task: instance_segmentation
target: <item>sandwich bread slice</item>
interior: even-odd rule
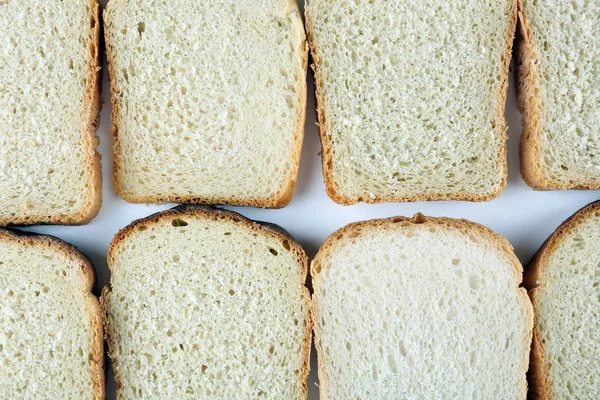
[[[72,246],[53,237],[0,229],[0,399],[104,399],[105,387],[102,319],[98,300],[91,292],[95,278],[94,269],[88,260]]]
[[[600,48],[597,43],[600,32],[600,3],[596,2],[519,0],[520,28],[517,43],[517,68],[516,72],[519,108],[523,115],[520,153],[522,177],[527,184],[536,190],[565,189],[600,189],[600,111]]]
[[[413,219],[397,217],[353,223],[332,234],[321,247],[311,266],[314,287],[313,306],[315,341],[319,362],[319,385],[322,399],[401,399],[408,398],[437,399],[526,399],[526,381],[533,320],[532,306],[524,289],[519,287],[522,279],[522,268],[507,240],[481,225],[464,220],[425,217],[418,213]]]
[[[95,133],[99,114],[100,64],[98,50],[100,29],[99,6],[96,0],[42,1],[12,0],[0,2],[0,225],[49,223],[56,224],[79,224],[88,222],[97,215],[101,205],[101,177],[100,158],[96,150],[98,140]]]
[[[250,221],[233,212],[207,208],[187,206],[160,213],[134,222],[117,234],[109,249],[108,260],[111,271],[111,288],[105,288],[102,297],[105,329],[117,385],[117,397],[121,399],[139,398],[242,399],[306,399],[311,336],[310,295],[304,284],[307,272],[307,257],[297,242],[280,228]]]
[[[276,208],[285,206],[291,201],[296,183],[305,121],[307,49],[304,28],[298,6],[294,0],[212,0],[208,1],[186,0],[157,1],[149,0],[110,0],[104,12],[106,46],[111,86],[113,132],[115,137],[114,158],[114,179],[117,192],[127,201],[137,203],[159,203],[163,202],[244,205]]]
[[[516,0],[486,0],[464,1],[426,0],[353,1],[311,0],[306,7],[307,29],[315,71],[317,106],[322,146],[322,162],[327,192],[334,201],[341,204],[436,200],[457,200],[486,201],[498,196],[505,186],[507,177],[505,105],[509,65],[517,15]]]
[[[542,246],[526,270],[524,282],[529,291],[535,313],[535,320],[530,368],[530,387],[534,399],[600,399],[600,249],[598,245],[600,238],[600,202],[595,202],[581,209],[559,227]]]

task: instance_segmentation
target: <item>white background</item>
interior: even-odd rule
[[[311,259],[327,236],[337,229],[350,222],[394,215],[411,216],[419,211],[426,215],[465,218],[485,225],[508,238],[522,263],[526,264],[537,249],[562,221],[583,206],[599,198],[600,193],[593,191],[569,191],[535,192],[527,186],[520,177],[518,155],[521,116],[516,108],[514,80],[511,72],[506,111],[506,117],[509,128],[508,156],[509,172],[507,189],[496,199],[486,203],[452,202],[431,202],[384,204],[375,205],[361,204],[346,207],[337,205],[327,197],[324,187],[319,154],[320,149],[314,103],[314,88],[312,72],[308,77],[308,108],[304,143],[296,192],[292,203],[280,211],[243,207],[227,207],[250,218],[277,223],[290,232],[302,245]],[[110,276],[105,257],[109,244],[117,231],[136,219],[174,206],[170,204],[160,205],[135,205],[127,203],[116,196],[112,179],[112,153],[113,139],[111,131],[109,89],[106,66],[104,59],[103,72],[102,108],[99,128],[97,134],[100,139],[99,151],[102,156],[103,178],[103,205],[98,216],[86,226],[43,226],[31,227],[26,230],[54,235],[76,246],[92,260],[97,272],[96,295],[109,281]],[[309,399],[318,399],[316,359],[313,348],[309,381]],[[110,370],[108,377],[107,399],[115,399],[115,384]]]

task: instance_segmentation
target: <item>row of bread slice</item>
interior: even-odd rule
[[[179,207],[135,221],[115,235],[107,256],[112,275],[110,288],[104,288],[100,301],[90,292],[95,278],[91,263],[73,247],[55,238],[6,230],[0,231],[0,398],[105,398],[105,381],[102,320],[117,384],[117,398],[306,398],[312,330],[314,326],[321,398],[525,398],[527,393],[526,371],[530,368],[530,393],[539,398],[597,398],[599,394],[600,252],[596,244],[600,236],[600,202],[580,210],[551,236],[528,268],[525,281],[534,308],[521,284],[522,268],[507,240],[481,225],[464,220],[417,216],[413,218],[397,217],[353,223],[331,234],[311,263],[313,298],[305,286],[309,260],[297,241],[276,225],[252,221],[230,211],[198,206]]]
[[[86,223],[98,214],[102,199],[101,169],[95,133],[100,107],[100,28],[104,27],[109,76],[114,147],[114,182],[117,193],[128,201],[138,203],[197,203],[283,207],[291,201],[296,185],[306,116],[308,47],[309,41],[315,70],[317,107],[323,152],[323,169],[327,193],[337,203],[432,200],[489,200],[503,191],[507,177],[505,105],[509,64],[518,15],[521,24],[517,68],[520,108],[524,114],[521,157],[524,180],[535,189],[598,188],[596,132],[598,100],[593,25],[600,12],[594,1],[578,10],[566,3],[560,19],[545,17],[554,14],[556,5],[523,0],[457,2],[396,0],[383,3],[314,0],[306,5],[306,30],[296,1],[195,1],[111,0],[102,12],[97,0],[40,3],[16,0],[0,3],[0,36],[8,38],[0,47],[0,61],[7,67],[0,71],[0,136],[4,139],[0,148],[0,224]]]

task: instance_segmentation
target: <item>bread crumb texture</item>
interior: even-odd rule
[[[65,399],[70,398],[91,399],[104,392],[103,371],[99,382],[94,382],[95,374],[103,368],[94,348],[92,338],[96,329],[94,315],[89,311],[90,282],[83,278],[81,259],[59,249],[50,242],[24,236],[15,236],[2,230],[0,234],[0,398],[7,399],[21,398],[26,399]]]
[[[563,229],[559,236],[555,236],[551,246],[547,249],[541,262],[534,295],[534,306],[536,310],[536,321],[542,353],[547,371],[548,392],[552,394],[551,398],[560,399],[566,398],[591,399],[600,398],[600,252],[598,245],[600,238],[600,207],[595,206],[577,214],[568,229]]]
[[[307,28],[316,71],[318,106],[324,152],[323,165],[330,196],[336,201],[342,203],[444,199],[487,200],[498,195],[504,186],[506,173],[504,104],[506,95],[507,71],[516,17],[516,4],[513,0],[447,1],[432,0],[414,1],[399,0],[380,2],[369,0],[336,1],[332,0],[311,0],[306,8]]]
[[[271,233],[245,222],[175,213],[131,225],[112,247],[110,257],[112,291],[105,290],[102,300],[106,315],[105,321],[120,397],[142,399],[168,398],[239,399],[261,398],[276,399],[305,399],[310,339],[310,295],[304,285],[307,267],[305,255],[290,238]]]
[[[528,26],[527,33],[529,37],[528,50],[531,64],[525,67],[534,74],[523,77],[528,86],[523,89],[524,95],[535,95],[540,115],[532,115],[530,120],[523,123],[534,125],[537,132],[532,132],[531,139],[524,142],[523,152],[531,153],[531,162],[535,164],[534,172],[538,175],[533,178],[539,188],[600,188],[600,50],[597,39],[600,35],[600,3],[596,1],[522,0],[523,12]],[[534,104],[523,98],[525,108],[533,108]]]
[[[82,222],[94,216],[99,208],[100,185],[96,185],[100,173],[95,151],[96,144],[95,127],[98,109],[95,63],[97,48],[95,41],[98,27],[96,3],[88,0],[48,1],[0,0],[0,186],[0,222],[4,225],[10,223],[59,222],[66,223]]]
[[[115,178],[118,191],[127,201],[140,202],[168,201],[277,206],[289,203],[296,179],[303,133],[306,93],[306,45],[304,29],[297,4],[288,0],[231,0],[209,1],[175,0],[112,0],[104,12],[106,44],[110,67],[115,139]]]
[[[312,265],[314,292],[315,341],[319,357],[319,372],[321,396],[328,399],[376,399],[425,398],[448,399],[524,399],[526,394],[526,375],[533,320],[531,305],[524,290],[518,287],[522,278],[522,270],[507,241],[482,226],[465,221],[429,218],[417,220],[395,218],[352,224],[333,234],[324,244]]]

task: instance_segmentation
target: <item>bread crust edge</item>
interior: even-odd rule
[[[92,321],[92,329],[89,333],[90,339],[91,358],[88,365],[93,384],[92,393],[95,400],[103,400],[105,397],[105,381],[104,348],[102,324],[102,320],[98,298],[92,292],[95,282],[95,270],[89,259],[74,246],[60,239],[53,236],[21,231],[10,228],[0,228],[0,240],[5,240],[21,242],[22,240],[35,242],[30,246],[40,246],[50,248],[65,257],[77,261],[79,268],[76,272],[79,274],[81,287],[79,288],[87,301],[88,313]]]
[[[116,89],[118,86],[114,71],[114,58],[111,41],[107,29],[105,29],[105,38],[112,111],[112,130],[114,142],[113,151],[113,177],[114,187],[118,196],[130,203],[138,204],[143,203],[162,203],[169,202],[181,204],[214,204],[234,206],[248,206],[279,209],[287,206],[293,198],[297,182],[303,142],[306,115],[307,87],[306,79],[308,62],[308,45],[306,41],[306,35],[298,5],[294,0],[288,0],[289,12],[294,12],[295,16],[293,24],[303,35],[299,38],[302,44],[303,51],[298,54],[301,60],[300,65],[304,77],[297,88],[299,101],[294,132],[294,138],[295,144],[291,154],[291,171],[287,179],[282,182],[278,191],[274,196],[263,198],[251,198],[191,195],[187,196],[164,194],[135,196],[124,191],[120,182],[119,166],[120,143],[118,134],[120,122],[120,108]],[[110,25],[110,9],[117,7],[119,2],[124,0],[110,0],[103,14],[105,27]]]
[[[541,246],[525,269],[523,285],[528,289],[530,298],[534,308],[535,318],[533,333],[533,340],[530,361],[530,371],[529,378],[531,390],[534,398],[545,399],[553,399],[553,395],[550,378],[548,361],[545,356],[545,347],[542,341],[542,333],[537,321],[537,292],[538,282],[547,266],[548,259],[564,238],[569,236],[580,224],[584,222],[591,216],[600,212],[600,201],[595,201],[583,207],[574,213],[560,225],[556,229]]]
[[[504,116],[508,85],[509,69],[515,32],[517,23],[518,11],[517,0],[511,0],[512,6],[512,11],[508,19],[505,48],[502,57],[504,69],[500,91],[500,107],[496,116],[496,125],[499,129],[502,142],[497,154],[497,160],[501,165],[501,179],[493,186],[497,187],[488,193],[446,193],[378,196],[372,197],[365,193],[361,195],[349,195],[336,191],[332,165],[333,161],[332,143],[327,134],[327,117],[325,111],[324,88],[320,57],[317,50],[318,46],[312,32],[312,19],[310,6],[306,6],[305,15],[307,36],[313,62],[312,67],[314,71],[316,88],[315,92],[319,131],[322,150],[322,167],[326,191],[328,195],[335,203],[343,205],[352,205],[361,202],[372,204],[388,202],[408,202],[454,200],[462,200],[474,202],[483,202],[492,200],[499,196],[506,186],[508,174],[506,122]]]
[[[317,295],[317,290],[320,284],[321,263],[325,255],[347,240],[347,234],[358,229],[363,230],[376,229],[397,224],[404,226],[427,224],[447,227],[461,231],[469,231],[477,233],[479,237],[487,241],[499,251],[505,254],[515,270],[515,288],[522,301],[527,317],[525,340],[524,347],[528,348],[522,356],[520,374],[519,390],[523,400],[527,395],[527,384],[526,375],[529,365],[529,350],[532,340],[534,320],[534,313],[532,304],[525,289],[519,286],[522,282],[523,267],[517,258],[509,241],[504,237],[483,225],[464,219],[455,219],[443,217],[428,217],[418,212],[413,218],[398,216],[386,218],[368,220],[351,223],[335,231],[324,241],[311,264],[310,269],[314,290],[312,305],[313,328],[315,335],[314,341],[318,359],[318,374],[320,385],[321,399],[325,400],[329,398],[327,391],[329,379],[323,361],[324,354],[321,344],[322,333],[318,323],[320,316],[318,311],[319,299]]]
[[[251,220],[236,212],[203,205],[181,205],[168,210],[162,211],[134,221],[122,229],[116,234],[109,247],[107,259],[109,268],[112,272],[114,265],[114,257],[121,243],[134,233],[139,225],[150,225],[167,219],[187,217],[216,220],[222,220],[240,224],[241,229],[248,229],[271,237],[277,240],[287,240],[290,246],[290,250],[297,259],[301,269],[301,288],[307,299],[304,306],[307,325],[304,331],[304,342],[301,372],[299,380],[299,396],[306,400],[308,391],[308,376],[310,369],[310,355],[312,339],[312,305],[310,293],[305,285],[308,273],[308,258],[304,250],[291,234],[275,224]],[[118,368],[119,360],[113,356],[112,350],[115,346],[114,332],[108,318],[109,309],[108,304],[108,297],[112,289],[107,286],[103,288],[100,300],[107,343],[109,348],[108,353],[112,361],[117,391],[117,398],[122,398],[122,382],[119,375]]]

